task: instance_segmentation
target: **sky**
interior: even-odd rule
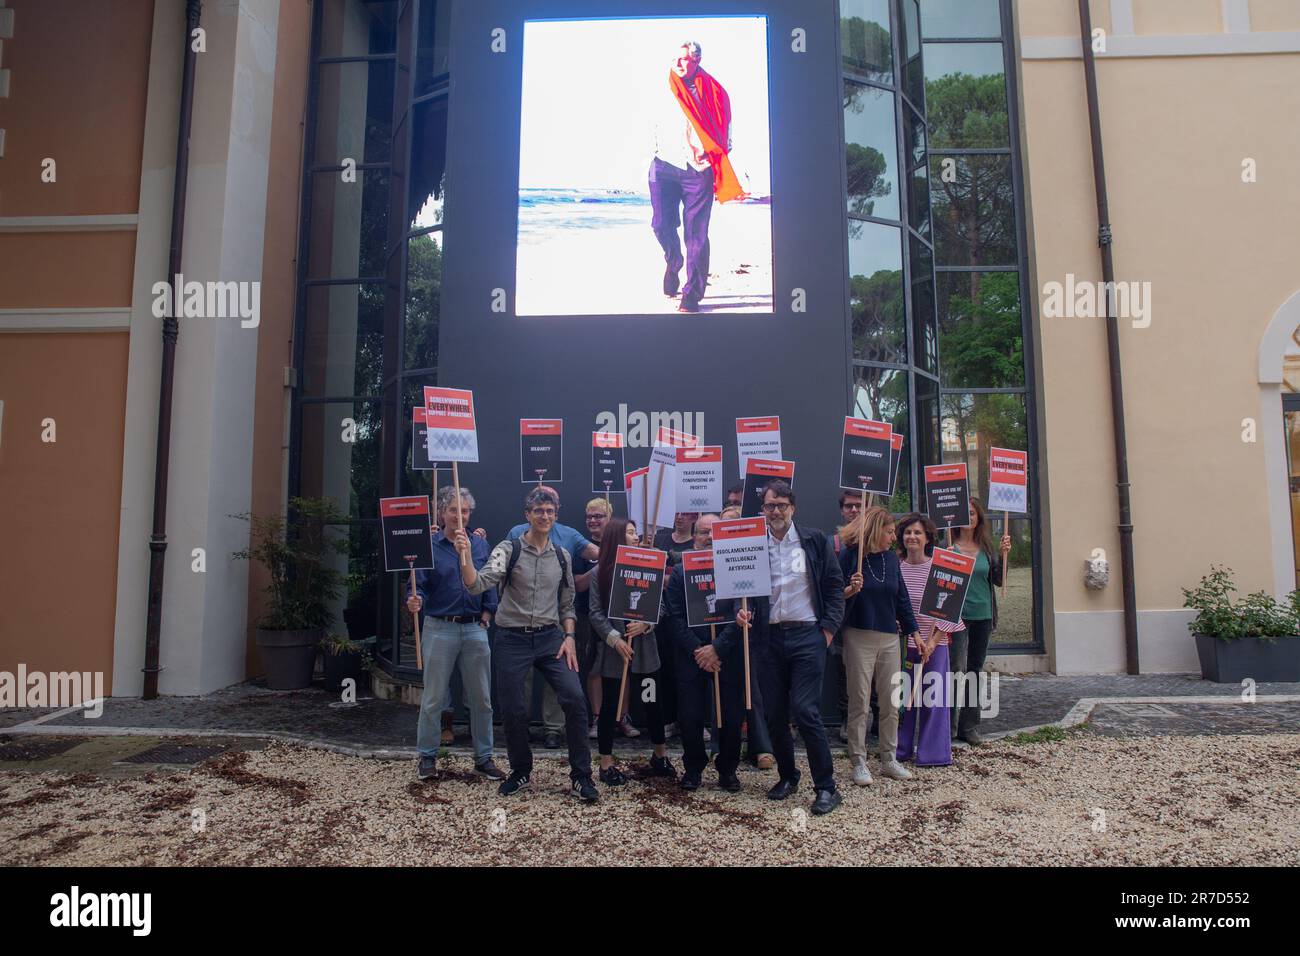
[[[519,187],[608,188],[645,192],[652,149],[651,119],[667,96],[668,73],[683,42],[694,39],[702,48],[701,66],[723,85],[730,97],[733,114],[733,162],[745,188],[757,195],[771,194],[768,107],[767,21],[765,17],[667,18],[527,21],[524,34]]]

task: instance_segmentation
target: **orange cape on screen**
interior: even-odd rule
[[[695,129],[709,159],[713,172],[715,197],[720,202],[744,198],[746,194],[741,187],[727,155],[728,130],[731,119],[729,96],[721,85],[710,75],[697,67],[693,81],[699,100],[692,96],[684,80],[669,70],[669,88]]]

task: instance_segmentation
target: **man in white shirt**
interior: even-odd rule
[[[719,83],[699,68],[702,52],[699,44],[688,40],[678,51],[653,124],[653,155],[648,176],[652,210],[652,229],[664,252],[666,267],[663,279],[663,293],[670,298],[680,294],[679,312],[698,312],[707,285],[709,262],[708,228],[715,192],[722,188],[718,198],[734,198],[729,187],[735,176],[725,158],[731,147],[730,101]],[[682,226],[687,251],[683,256],[678,227]],[[679,287],[682,265],[686,266],[686,284]],[[710,130],[726,141],[724,145],[710,136]],[[716,186],[727,176],[731,177],[726,186]]]

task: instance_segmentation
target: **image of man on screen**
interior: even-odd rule
[[[708,281],[709,257],[709,222],[714,198],[723,203],[745,196],[728,156],[732,147],[730,98],[721,84],[701,68],[702,51],[699,43],[689,40],[681,46],[670,71],[662,104],[654,124],[654,153],[649,172],[649,190],[652,208],[652,229],[664,252],[666,267],[663,279],[663,293],[670,297],[681,296],[678,312],[698,312]],[[686,248],[684,259],[678,232],[682,225]],[[686,267],[686,285],[679,285],[683,263]]]

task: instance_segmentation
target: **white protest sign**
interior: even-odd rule
[[[769,596],[771,592],[771,583],[766,520],[760,517],[716,521],[712,526],[713,542],[715,594],[719,598],[747,598]]]
[[[682,513],[716,512],[721,510],[723,499],[723,446],[698,446],[696,447],[675,449],[676,501],[676,511]]]
[[[739,462],[739,474],[742,481],[746,474],[746,460],[751,457],[773,460],[782,459],[781,448],[780,421],[778,416],[736,418],[736,437]]]

